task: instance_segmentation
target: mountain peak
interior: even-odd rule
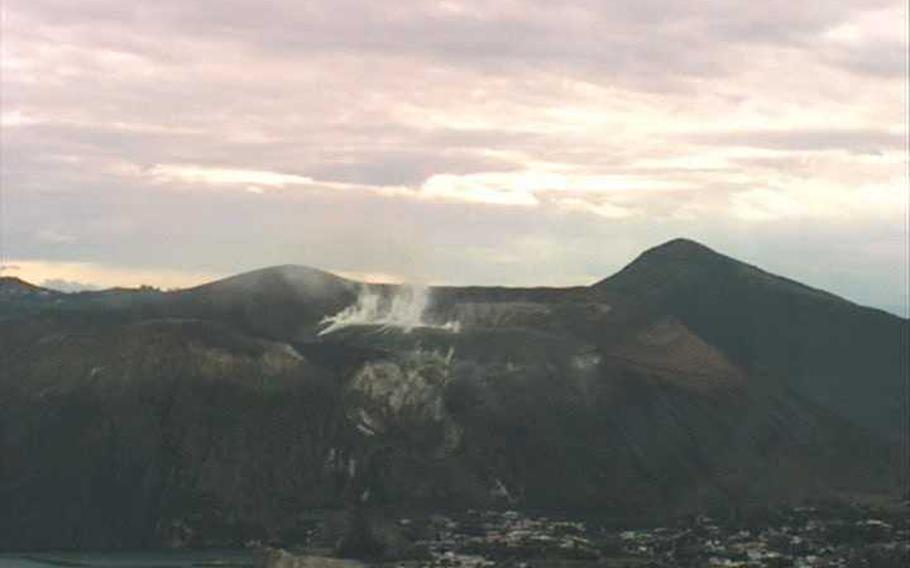
[[[641,294],[662,293],[686,283],[701,282],[708,283],[713,280],[724,280],[738,266],[743,267],[747,266],[696,241],[685,238],[677,238],[646,250],[617,273],[595,284],[594,287],[616,293],[637,295]]]
[[[767,293],[784,293],[805,297],[810,296],[820,300],[851,303],[836,295],[813,288],[785,277],[770,273],[755,266],[718,252],[691,239],[677,238],[647,250],[617,273],[595,284],[595,288],[622,295],[642,296],[652,298],[669,293],[678,293],[684,290],[687,295],[696,296],[725,293],[737,289],[754,300],[754,293],[759,289]]]
[[[349,281],[331,273],[304,265],[285,264],[267,267],[237,274],[192,288],[191,290],[231,289],[253,291],[257,289],[284,286],[294,288],[316,288],[345,283]]]
[[[266,309],[262,306],[279,305],[283,303],[320,305],[327,302],[334,307],[341,299],[350,300],[356,286],[354,282],[321,270],[301,265],[279,265],[260,269],[239,274],[182,291],[183,295],[207,297],[211,301],[246,304],[257,307],[251,309]]]
[[[712,249],[694,240],[685,238],[676,238],[646,250],[627,265],[619,272],[595,284],[596,288],[611,282],[616,285],[617,280],[625,281],[631,277],[631,282],[642,284],[642,280],[662,280],[675,277],[682,273],[690,273],[694,270],[701,272],[705,267],[722,265],[739,264],[736,260],[719,253]]]
[[[705,258],[712,257],[723,257],[723,255],[704,245],[694,240],[686,238],[676,238],[656,246],[645,251],[639,256],[637,260],[641,260],[649,258],[690,259],[701,257]]]

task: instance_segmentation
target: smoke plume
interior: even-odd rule
[[[378,326],[382,329],[399,329],[409,333],[416,328],[429,328],[440,329],[452,332],[458,332],[460,327],[457,321],[439,323],[428,321],[426,315],[431,299],[430,290],[427,286],[411,285],[401,285],[390,295],[381,293],[380,289],[363,285],[355,303],[334,315],[324,318],[321,323],[326,326],[318,334],[325,335],[346,327],[363,325]]]

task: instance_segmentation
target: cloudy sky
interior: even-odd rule
[[[705,0],[289,1],[260,0],[3,0],[2,32],[2,259],[4,273],[63,287],[150,284],[172,288],[271,264],[302,263],[357,277],[459,284],[584,284],[612,273],[643,249],[676,236],[689,236],[731,255],[864,303],[902,311],[907,305],[907,5],[905,0],[767,0],[763,2]]]

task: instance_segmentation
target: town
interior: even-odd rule
[[[730,519],[722,520],[703,515],[662,526],[623,529],[601,519],[577,520],[507,511],[501,512],[473,511],[457,516],[434,515],[424,518],[400,518],[398,524],[413,535],[427,557],[423,560],[392,564],[398,566],[470,567],[501,566],[520,568],[568,566],[669,567],[689,566],[748,567],[904,567],[910,557],[910,518],[904,510],[872,511],[862,508],[839,508],[832,510],[804,507],[752,515],[742,520]]]

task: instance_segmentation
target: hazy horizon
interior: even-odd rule
[[[63,279],[46,279],[38,283],[43,287],[65,293],[97,291],[113,288],[134,288],[148,286],[169,291],[184,289],[259,270],[278,269],[286,267],[300,267],[324,270],[318,267],[295,264],[281,264],[264,267],[256,267],[238,272],[204,277],[197,281],[178,286],[166,287],[142,282],[138,284],[115,284],[106,286],[96,285],[87,285],[81,282]],[[350,280],[370,284],[387,284],[409,286],[418,286],[418,288],[455,286],[528,287],[537,287],[542,286],[534,282],[506,285],[496,282],[473,283],[469,282],[454,284],[443,282],[432,282],[398,279],[385,275],[365,274],[325,271]],[[552,285],[557,288],[566,288],[592,285],[615,274],[627,264],[633,262],[635,258],[630,258],[628,262],[615,271],[590,281],[582,282],[570,282]],[[910,317],[910,308],[905,304],[901,305],[869,306],[906,318]],[[2,276],[15,276],[15,269]],[[715,251],[722,255],[724,251]],[[786,274],[779,274],[783,277],[787,278]],[[849,302],[851,298],[844,297]]]

